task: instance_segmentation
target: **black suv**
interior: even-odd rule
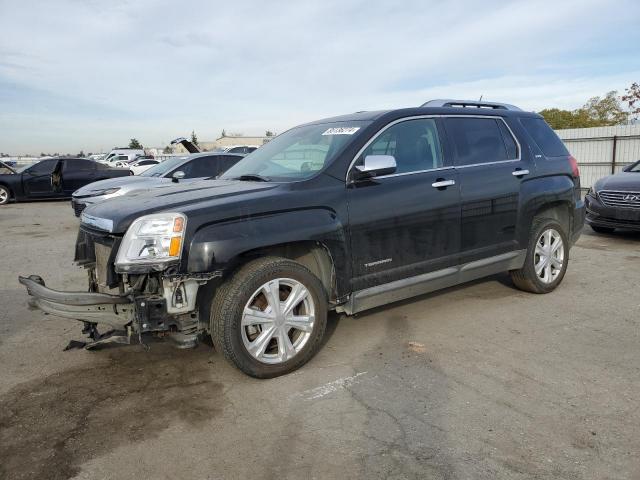
[[[504,104],[440,100],[416,108],[358,113],[313,122],[288,130],[240,161],[219,178],[168,187],[161,192],[137,192],[86,208],[76,243],[76,261],[89,271],[89,293],[65,293],[46,288],[40,276],[20,277],[32,297],[31,303],[45,312],[82,321],[92,341],[88,348],[110,340],[128,343],[132,336],[150,332],[171,337],[182,346],[194,346],[198,334],[209,332],[217,349],[248,375],[265,378],[288,373],[310,360],[321,344],[329,309],[351,314],[507,270],[518,288],[535,293],[549,293],[564,279],[570,250],[585,222],[577,164],[541,116]],[[111,332],[98,333],[97,323],[110,324]]]

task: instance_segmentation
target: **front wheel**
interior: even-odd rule
[[[0,205],[3,205],[8,203],[10,199],[10,192],[7,187],[3,186],[0,185]]]
[[[524,266],[518,270],[514,270],[510,272],[513,281],[516,287],[522,290],[534,293],[548,293],[554,290],[561,282],[566,272],[569,259],[569,245],[566,234],[561,224],[552,219],[538,218],[533,223]]]
[[[258,378],[271,378],[291,372],[306,363],[318,350],[325,331],[327,318],[327,297],[321,281],[305,267],[291,260],[275,257],[268,257],[252,261],[242,267],[215,292],[211,309],[210,328],[212,340],[217,350],[246,374]]]

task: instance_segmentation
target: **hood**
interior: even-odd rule
[[[80,198],[100,195],[105,190],[111,188],[129,186],[138,186],[142,187],[151,186],[162,183],[163,178],[159,177],[126,176],[125,176],[93,182],[77,190],[73,194],[73,198]]]
[[[0,169],[6,169],[11,173],[5,174],[1,174],[4,175],[12,175],[17,173],[17,172],[14,168],[9,165],[5,163],[0,161]]]
[[[605,190],[610,190],[631,191],[640,192],[640,172],[619,172],[617,174],[602,178],[595,183],[594,188],[596,191]]]
[[[107,220],[107,224],[112,224],[111,233],[124,233],[130,224],[138,217],[162,211],[172,211],[184,213],[189,218],[190,213],[206,211],[209,222],[223,218],[226,213],[225,206],[249,200],[259,200],[269,190],[276,188],[279,184],[231,180],[202,180],[189,183],[167,184],[157,188],[132,192],[124,196],[113,198],[86,208],[83,213],[83,222],[87,216],[100,220]]]

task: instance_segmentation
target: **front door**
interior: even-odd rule
[[[36,164],[24,171],[22,175],[23,188],[27,196],[34,197],[49,197],[54,196],[54,189],[52,176],[58,165],[59,159],[47,159]]]
[[[518,143],[502,118],[498,117],[461,117],[444,118],[443,122],[454,151],[456,168],[459,180],[462,205],[461,218],[461,264],[496,256],[519,249],[516,237],[519,207],[521,183],[533,175],[534,166],[528,156],[523,161]]]
[[[391,155],[396,159],[397,169],[395,173],[363,181],[348,183],[349,226],[352,252],[353,285],[352,290],[356,291],[397,280],[457,265],[460,241],[460,213],[457,174],[443,148],[437,120],[432,118],[417,118],[398,122],[385,127],[373,139],[351,168],[361,163],[366,155]]]

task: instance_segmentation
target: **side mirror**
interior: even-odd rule
[[[176,171],[172,176],[172,180],[174,183],[178,183],[181,178],[182,180],[185,176],[185,172],[181,171]]]
[[[355,167],[356,175],[356,179],[362,179],[391,174],[396,171],[397,165],[394,157],[390,155],[367,155],[364,159],[363,164]]]

